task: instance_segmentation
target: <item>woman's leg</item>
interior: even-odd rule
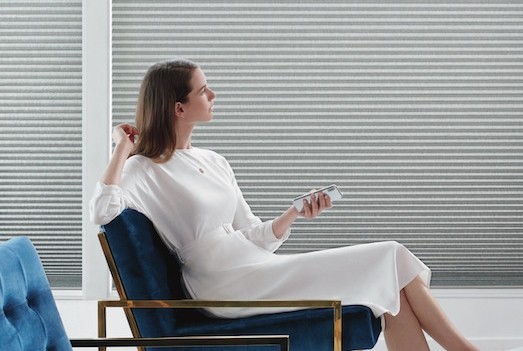
[[[429,350],[428,345],[419,322],[411,308],[403,290],[400,292],[400,312],[395,316],[388,314],[385,315],[385,327],[384,334],[388,351],[422,351]]]
[[[453,325],[431,294],[428,288],[420,278],[416,278],[404,288],[405,294],[409,305],[421,326],[429,335],[445,349],[451,351],[465,351],[472,350],[477,351],[479,349],[472,345]]]

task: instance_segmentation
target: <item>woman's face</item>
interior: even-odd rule
[[[190,81],[191,92],[188,94],[186,103],[178,103],[177,112],[181,112],[178,117],[182,117],[185,122],[190,123],[206,122],[212,120],[213,106],[213,102],[216,96],[216,95],[207,85],[206,77],[200,68],[195,68]]]

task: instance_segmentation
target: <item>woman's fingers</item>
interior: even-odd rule
[[[311,219],[319,215],[324,210],[328,208],[333,207],[329,196],[322,193],[316,194],[311,194],[310,202],[304,199],[303,202],[304,204],[302,214],[305,218]]]
[[[311,210],[310,203],[305,199],[303,199],[303,216],[306,218],[311,218]]]
[[[326,204],[325,193],[324,195],[321,191],[318,195],[318,204],[320,214],[322,210],[326,208]]]
[[[114,143],[118,143],[122,141],[128,142],[127,141],[134,143],[135,136],[139,134],[138,130],[133,125],[124,123],[125,124],[120,124],[116,126],[113,130],[113,134],[112,136]]]
[[[330,198],[327,194],[321,193],[320,193],[318,197],[319,197],[319,201],[318,199],[319,204],[319,208],[320,212],[324,210],[325,209],[332,207],[332,203]]]
[[[123,124],[119,126],[126,132],[127,135],[134,136],[138,134],[138,129],[132,125],[128,124]]]
[[[315,193],[311,194],[311,214],[314,218],[318,213],[319,206],[318,202],[318,199],[316,195],[317,194],[313,194]]]

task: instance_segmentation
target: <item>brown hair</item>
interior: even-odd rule
[[[175,123],[174,113],[177,102],[185,103],[191,90],[190,82],[194,70],[199,66],[189,60],[178,60],[154,64],[147,72],[142,82],[136,107],[135,124],[140,134],[133,153],[148,157],[158,162],[165,162],[169,160],[175,151],[176,144]]]

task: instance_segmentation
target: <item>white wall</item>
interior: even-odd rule
[[[452,290],[434,289],[434,294],[444,309],[460,330],[484,351],[498,351],[511,349],[523,346],[523,290],[502,289],[482,290]],[[58,292],[55,296],[68,335],[72,338],[97,337],[97,304],[95,300],[74,299]],[[110,309],[108,313],[108,336],[131,336],[123,311],[118,309]],[[373,350],[380,351],[386,350],[386,349],[382,338]],[[434,345],[433,350],[443,350]]]

